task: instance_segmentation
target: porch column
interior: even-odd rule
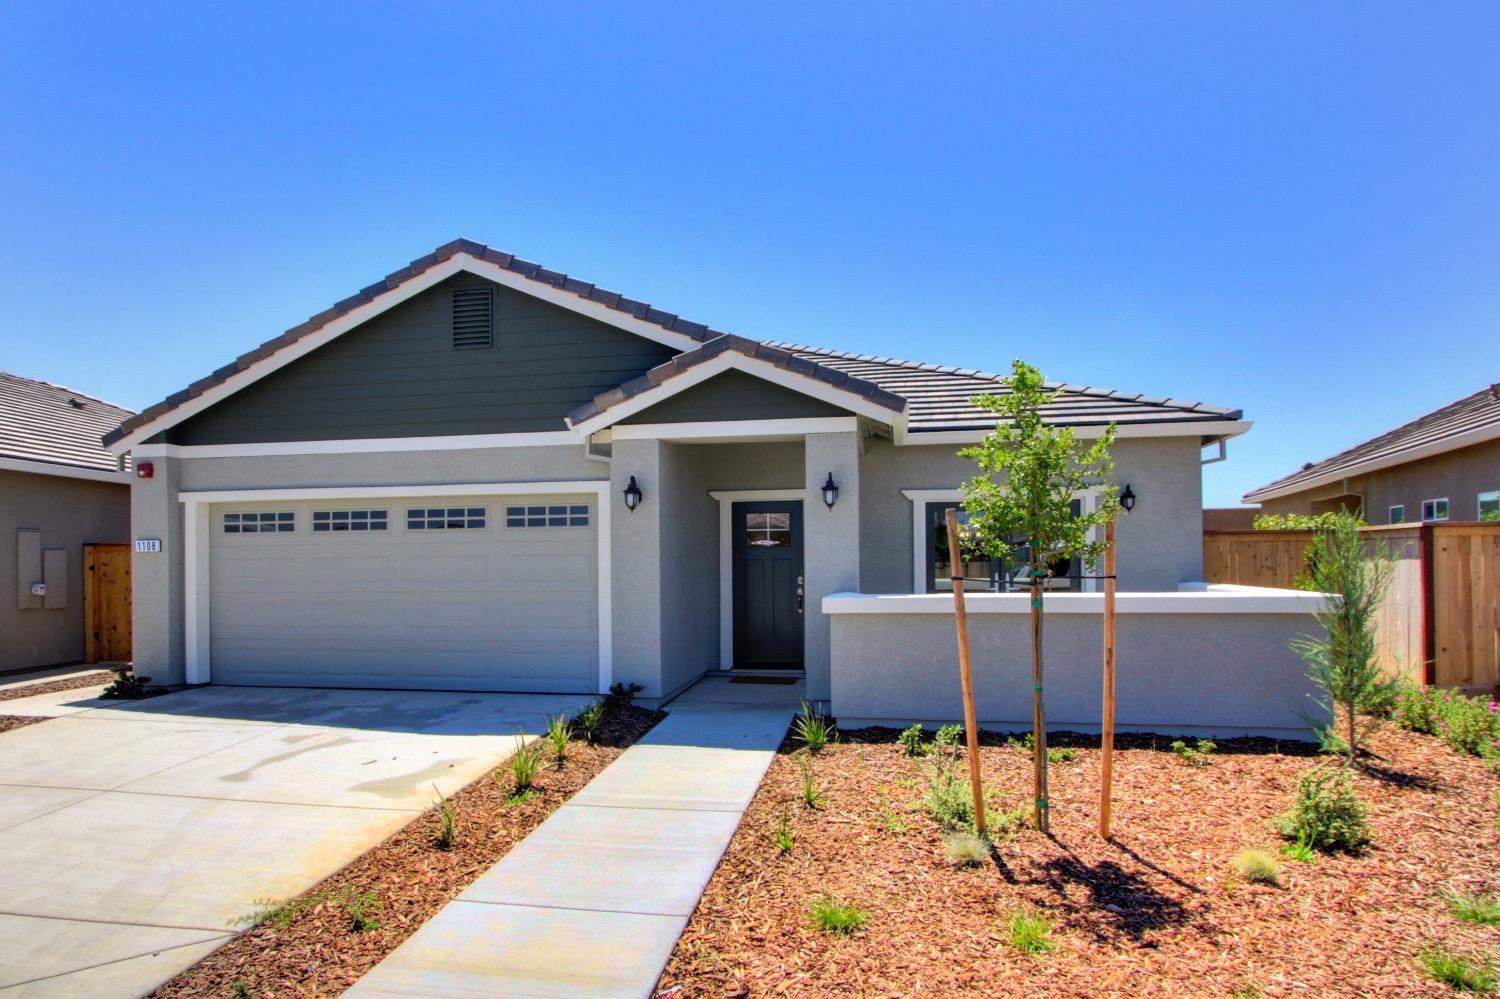
[[[642,684],[644,698],[662,697],[661,528],[664,504],[662,471],[663,445],[658,439],[615,441],[610,462],[611,483],[607,502],[611,503],[612,567],[613,678],[617,682]],[[634,513],[625,508],[622,495],[633,475],[644,498]]]
[[[184,547],[182,506],[177,500],[181,471],[181,459],[163,456],[136,459],[153,463],[152,479],[131,479],[131,539],[160,539],[161,552],[132,554],[132,641],[135,676],[151,678],[153,685],[170,685],[184,683]]]
[[[829,593],[859,590],[860,535],[860,438],[858,432],[807,434],[805,441],[804,557],[804,606],[806,687],[808,700],[827,701],[831,698],[830,671],[830,621],[821,611],[822,598]],[[830,473],[839,491],[835,506],[830,510],[823,501],[822,488]]]

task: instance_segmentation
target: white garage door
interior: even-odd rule
[[[592,496],[497,496],[235,504],[215,505],[211,516],[210,662],[214,681],[227,684],[575,692],[598,689],[597,517]]]

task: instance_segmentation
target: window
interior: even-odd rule
[[[385,510],[339,510],[337,511],[315,511],[312,515],[312,530],[316,533],[358,531],[386,531],[389,513]]]
[[[1388,524],[1397,524],[1404,523],[1406,519],[1405,516],[1404,504],[1393,505],[1388,508]]]
[[[951,592],[952,586],[945,518],[947,509],[956,505],[953,500],[926,503],[927,592]],[[1008,591],[1017,592],[1026,589],[1024,570],[1026,556],[1024,550],[1018,553],[1015,565],[977,553],[960,567],[970,590],[985,588],[1002,592]],[[1044,584],[1048,590],[1082,590],[1078,561],[1063,559],[1050,565],[1051,575]],[[1075,517],[1082,513],[1082,502],[1076,499],[1070,504]],[[961,526],[968,523],[968,514],[960,508],[957,518]],[[974,581],[988,579],[988,584]]]
[[[1489,521],[1500,520],[1500,490],[1478,493],[1477,514],[1480,521]]]
[[[483,529],[486,525],[486,507],[448,507],[446,508],[411,508],[407,510],[407,530],[417,530]]]
[[[295,525],[294,512],[228,512],[224,514],[223,529],[225,534],[286,533],[293,532]]]
[[[757,548],[791,548],[791,516],[790,512],[745,512],[745,540],[748,547]]]
[[[1449,519],[1449,503],[1447,498],[1424,500],[1422,504],[1422,521],[1443,521]]]
[[[506,506],[506,528],[569,527],[587,527],[589,523],[589,507],[585,505],[552,504],[548,505]]]

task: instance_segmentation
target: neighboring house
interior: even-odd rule
[[[133,534],[163,548],[135,558],[136,668],[164,682],[588,692],[631,681],[660,699],[718,668],[805,672],[809,697],[827,701],[832,689],[834,593],[920,594],[947,587],[946,557],[933,528],[974,466],[954,453],[993,426],[970,397],[1004,389],[993,374],[734,337],[469,241],[449,243],[126,421],[104,441],[137,461]],[[1249,429],[1237,409],[1065,384],[1047,416],[1088,438],[1115,421],[1117,477],[1138,499],[1118,529],[1121,588],[1193,602],[1172,590],[1202,578],[1201,449]],[[1061,590],[1094,590],[1079,566],[1070,566]],[[1271,657],[1287,658],[1279,631]],[[979,567],[1000,580],[1006,568]]]
[[[1254,507],[1233,507],[1229,508],[1204,508],[1203,513],[1203,531],[1248,531],[1253,529],[1255,517],[1262,511]]]
[[[130,477],[119,469],[117,458],[99,444],[101,435],[132,415],[131,411],[61,386],[0,371],[0,565],[0,672],[81,661],[85,653],[83,545],[97,543],[125,543],[129,536]]]
[[[1373,525],[1423,521],[1471,521],[1500,516],[1500,383],[1488,387],[1320,462],[1305,464],[1300,470],[1245,494],[1245,503],[1260,503],[1265,514],[1315,514],[1342,509],[1359,512]]]

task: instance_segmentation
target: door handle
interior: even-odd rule
[[[798,615],[804,613],[804,576],[798,575],[796,582],[797,610]]]

